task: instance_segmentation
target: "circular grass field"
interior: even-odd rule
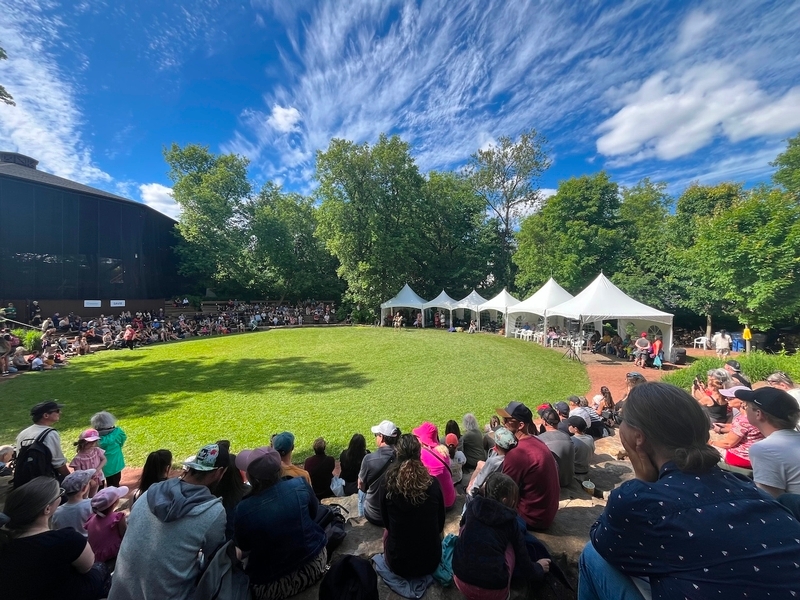
[[[141,466],[149,452],[162,447],[172,450],[177,461],[196,452],[202,445],[220,439],[230,439],[233,451],[269,444],[270,435],[287,429],[296,435],[295,462],[310,454],[314,438],[323,436],[336,457],[356,431],[365,435],[371,448],[369,427],[390,418],[406,433],[426,419],[443,428],[448,419],[460,421],[464,413],[473,411],[481,424],[487,423],[495,408],[517,399],[533,408],[542,402],[562,400],[571,394],[585,394],[590,386],[584,367],[536,344],[486,334],[451,334],[444,331],[358,327],[317,327],[286,329],[160,344],[141,349],[106,352],[74,359],[68,367],[57,371],[24,374],[0,384],[3,418],[0,424],[0,444],[13,443],[17,433],[30,423],[29,408],[40,400],[55,398],[66,405],[58,426],[67,458],[74,456],[73,442],[95,412],[106,409],[115,415],[128,436],[125,452],[127,466]]]

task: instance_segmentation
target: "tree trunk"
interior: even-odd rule
[[[707,314],[706,335],[709,341],[709,345],[712,338],[712,318],[710,314]]]

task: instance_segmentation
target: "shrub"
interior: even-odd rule
[[[20,339],[21,344],[27,351],[41,350],[41,338],[42,334],[40,331],[32,329],[25,329],[19,328],[12,330],[11,333]]]
[[[757,350],[747,354],[741,354],[735,358],[740,362],[744,374],[754,382],[764,380],[772,373],[776,371],[783,371],[790,375],[795,381],[800,381],[800,354],[789,355],[784,353],[770,354]],[[690,389],[695,375],[705,380],[706,372],[711,369],[723,367],[725,361],[715,358],[704,358],[694,362],[686,368],[664,376],[661,380],[685,389]]]

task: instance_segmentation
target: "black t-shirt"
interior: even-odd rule
[[[0,551],[0,581],[3,587],[3,597],[12,598],[16,600],[43,600],[82,597],[85,588],[82,581],[83,576],[72,567],[72,563],[79,558],[88,542],[83,535],[70,528],[41,533],[28,537],[14,539]]]

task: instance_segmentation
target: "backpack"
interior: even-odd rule
[[[39,476],[56,477],[52,465],[52,454],[50,449],[44,444],[44,440],[54,429],[48,428],[40,433],[32,443],[28,445],[20,447],[15,462],[14,477],[12,481],[13,487],[17,488]]]
[[[250,600],[249,586],[249,580],[236,556],[236,548],[233,541],[228,541],[216,551],[200,577],[193,598],[197,600]]]
[[[377,576],[370,562],[355,555],[344,555],[333,562],[329,570],[322,580],[319,590],[319,600],[379,600]]]
[[[328,505],[319,505],[315,521],[322,527],[325,532],[327,542],[326,547],[329,562],[330,561],[333,551],[338,548],[346,537],[346,532],[345,528],[346,518],[343,513],[349,513],[345,508],[337,504],[332,503]]]

